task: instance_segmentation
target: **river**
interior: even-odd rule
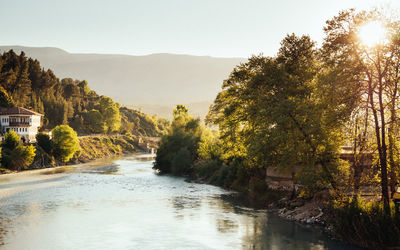
[[[137,155],[118,159],[95,162],[80,165],[20,173],[0,176],[0,249],[26,250],[99,249],[319,249],[355,249],[329,239],[314,228],[302,226],[282,219],[266,211],[249,208],[232,201],[232,193],[212,185],[188,183],[182,178],[156,175],[152,169],[153,158],[149,155]]]

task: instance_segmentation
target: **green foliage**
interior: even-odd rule
[[[97,95],[94,91],[90,90],[87,82],[67,78],[59,80],[50,69],[45,71],[38,61],[31,58],[27,58],[23,52],[19,55],[11,50],[0,55],[0,107],[19,106],[31,109],[44,115],[42,126],[43,129],[50,129],[62,124],[69,125],[75,129],[80,134],[111,132],[119,131],[121,124],[121,118],[119,104],[115,103],[111,98]],[[123,108],[127,112],[138,113],[138,120],[134,126],[127,126],[122,129],[128,128],[130,133],[148,136],[159,136],[166,127],[165,121],[159,121],[156,119],[148,119],[146,115],[134,110]],[[99,122],[99,116],[93,115],[92,110],[96,110],[101,113],[102,118]],[[133,121],[128,118],[129,122],[133,124]]]
[[[159,172],[163,174],[167,173],[171,173],[172,169],[172,162],[176,155],[182,148],[186,148],[190,152],[192,161],[197,158],[197,143],[199,139],[198,137],[186,133],[180,130],[179,130],[169,135],[163,136],[159,144],[155,161],[154,168],[160,171]]]
[[[117,131],[120,127],[120,122],[121,120],[119,110],[119,106],[116,102],[115,104],[112,99],[108,97],[102,96],[101,95],[100,100],[98,107],[99,107],[99,111],[103,117],[103,121],[109,133],[110,132]]]
[[[228,188],[230,188],[233,182],[235,181],[236,177],[236,168],[231,166],[223,165],[221,165],[210,179],[210,183],[220,186]]]
[[[99,110],[93,109],[87,113],[85,117],[85,121],[87,125],[86,125],[90,132],[95,133],[102,133],[106,132],[106,128],[107,128],[103,120],[103,117]]]
[[[182,105],[178,105],[174,112],[174,119],[171,125],[169,134],[162,137],[159,146],[153,168],[163,174],[168,173],[173,173],[178,175],[190,173],[190,169],[193,163],[198,157],[198,151],[202,130],[198,119],[191,117],[188,113],[186,108]],[[182,160],[182,162],[178,161]]]
[[[8,132],[5,135],[4,141],[2,147],[9,150],[13,150],[14,149],[21,144],[21,139],[17,133],[14,131],[12,130]]]
[[[336,205],[334,209],[335,216],[334,225],[334,231],[342,240],[359,245],[363,247],[377,249],[385,249],[393,247],[398,247],[400,244],[400,217],[395,215],[394,206],[391,207],[392,211],[392,216],[387,216],[384,211],[382,204],[378,202],[366,203],[360,202],[359,199],[354,199],[344,203]]]
[[[15,170],[20,170],[25,169],[33,162],[35,155],[35,148],[33,145],[25,146],[20,145],[10,152],[10,154],[6,154],[6,150],[3,154],[5,158],[9,157],[9,161],[7,165],[8,168]]]
[[[79,141],[77,137],[77,133],[70,127],[67,125],[60,125],[56,127],[52,130],[52,132],[53,136],[52,141],[54,145],[54,153],[57,158],[64,162],[65,162],[69,161],[80,148],[79,143]]]
[[[278,55],[274,58],[255,56],[249,58],[248,62],[235,68],[228,79],[223,84],[223,89],[218,95],[207,117],[207,121],[219,126],[222,149],[222,158],[226,159],[235,158],[244,158],[247,166],[276,166],[282,173],[289,173],[294,172],[294,167],[299,166],[313,168],[321,167],[321,172],[308,171],[307,174],[322,174],[321,180],[334,185],[333,175],[336,171],[338,146],[341,140],[338,134],[341,124],[339,120],[332,124],[328,118],[335,112],[327,109],[326,100],[314,95],[317,91],[317,73],[319,72],[317,54],[313,41],[307,36],[298,37],[294,35],[288,35],[282,42]]]
[[[81,91],[84,95],[88,95],[90,92],[91,91],[89,86],[86,80],[83,81],[78,84],[78,86],[81,90]]]
[[[8,95],[7,91],[1,86],[0,87],[0,107],[11,107],[13,104],[12,98]]]
[[[216,173],[221,166],[223,164],[221,160],[217,159],[200,159],[194,164],[193,168],[197,177],[208,180],[209,179]]]
[[[190,173],[190,169],[193,162],[191,154],[189,150],[185,147],[182,147],[176,154],[173,158],[171,164],[171,173],[175,175],[180,175]]]
[[[11,131],[6,133],[4,141],[2,145],[2,155],[1,160],[2,166],[9,169],[18,171],[26,168],[33,162],[35,155],[35,147],[31,145],[27,146],[22,145],[20,137],[13,131]]]
[[[41,147],[47,154],[52,154],[53,146],[53,144],[51,140],[49,135],[44,133],[38,133],[36,136],[37,145]]]
[[[127,107],[120,107],[121,122],[121,126],[120,131],[126,133],[131,133],[136,135],[145,136],[160,136],[164,134],[167,130],[170,124],[168,120],[162,118],[152,117],[141,112],[136,110],[125,108]]]

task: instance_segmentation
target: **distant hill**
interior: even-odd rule
[[[130,105],[129,107],[139,110],[147,114],[156,114],[161,117],[169,119],[172,119],[172,112],[175,107],[176,107],[176,104],[140,104],[138,105]],[[207,101],[203,102],[189,103],[184,103],[189,110],[189,113],[195,117],[199,117],[203,120],[207,114],[210,106],[212,103],[212,101]]]
[[[208,110],[209,105],[214,99],[221,88],[222,82],[229,74],[235,66],[247,60],[242,58],[218,58],[206,56],[198,56],[167,54],[154,54],[143,56],[100,54],[73,54],[57,48],[45,47],[0,46],[0,52],[12,49],[17,53],[24,51],[27,56],[38,59],[43,67],[52,69],[58,77],[63,78],[85,79],[97,93],[106,95],[125,105],[132,106],[142,106],[144,111],[151,113],[156,113],[161,116],[167,116],[161,110],[169,109],[176,104],[184,104],[197,103],[195,113],[203,116]]]

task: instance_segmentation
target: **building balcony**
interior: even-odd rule
[[[9,122],[9,126],[16,126],[14,127],[23,126],[30,126],[30,123],[28,122]]]

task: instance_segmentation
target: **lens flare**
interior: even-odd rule
[[[387,35],[386,30],[382,23],[378,21],[372,21],[360,26],[358,33],[359,38],[363,44],[369,47],[373,47],[383,42]]]

